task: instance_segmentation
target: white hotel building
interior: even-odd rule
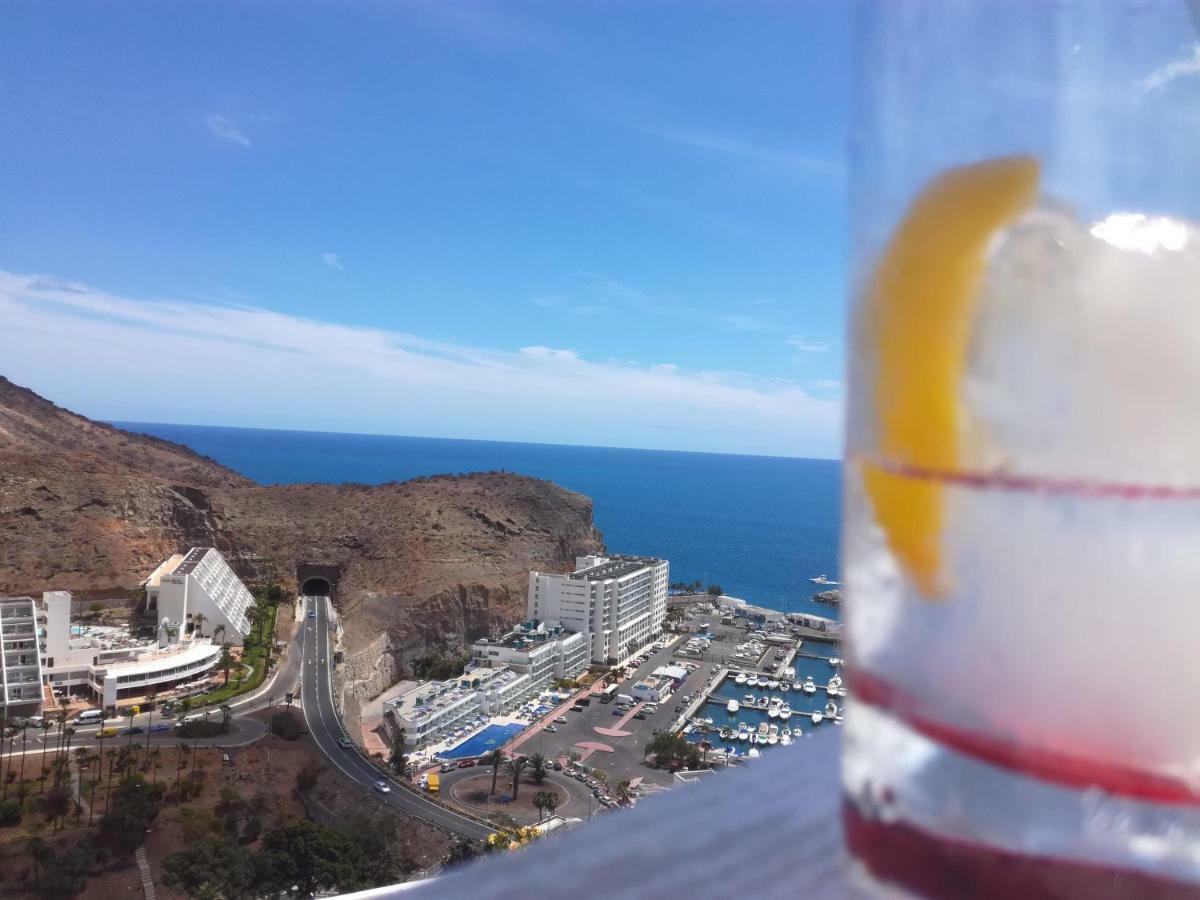
[[[570,633],[559,627],[548,628],[529,622],[497,640],[481,640],[472,645],[470,665],[459,678],[421,684],[385,704],[384,724],[391,738],[403,730],[405,745],[415,747],[436,742],[456,727],[480,716],[498,715],[511,711],[548,688],[556,679],[581,675],[588,667],[587,644],[582,635]]]
[[[126,628],[73,623],[71,617],[72,595],[65,591],[44,591],[40,604],[30,597],[0,597],[0,645],[3,649],[3,706],[26,713],[38,712],[44,702],[53,703],[53,692],[68,693],[84,689],[100,706],[116,705],[123,697],[142,696],[205,677],[217,664],[223,651],[220,642],[212,641],[212,629],[222,625],[223,641],[239,644],[250,628],[246,615],[253,598],[216,550],[196,547],[187,554],[177,554],[161,564],[146,582],[148,609],[156,610],[159,624],[157,639],[135,639]],[[204,613],[204,636],[185,627],[166,628],[167,624],[194,622],[195,614]]]
[[[636,650],[650,642],[661,630],[665,616],[669,574],[668,561],[646,557],[616,556],[585,556],[576,558],[576,571],[567,575],[530,572],[527,615],[531,618],[562,626],[567,630],[580,633],[588,643],[590,659],[594,663],[610,665],[628,657]]]

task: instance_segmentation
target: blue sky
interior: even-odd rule
[[[1,373],[85,414],[107,418],[815,456],[838,455],[843,348],[845,146],[849,100],[849,25],[844,3],[546,2],[533,3],[245,4],[136,5],[6,4],[0,73],[0,315],[9,332]]]

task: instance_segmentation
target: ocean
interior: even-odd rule
[[[837,461],[522,443],[122,422],[113,425],[184,444],[261,483],[332,482],[380,483],[433,474],[504,470],[547,479],[594,499],[596,522],[611,552],[655,556],[670,560],[671,580],[719,584],[726,593],[763,607],[836,616],[835,610],[809,600],[820,588],[808,580],[822,573],[834,579],[839,570],[838,547],[841,467]]]

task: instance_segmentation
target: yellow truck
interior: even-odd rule
[[[435,771],[428,774],[427,779],[427,790],[431,793],[438,793],[440,790],[440,777],[439,773]]]

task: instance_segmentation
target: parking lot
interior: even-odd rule
[[[632,685],[648,676],[660,666],[685,663],[694,667],[679,689],[649,714],[640,711],[630,718],[615,703],[600,703],[598,692],[603,685],[595,687],[589,703],[578,712],[568,711],[561,716],[567,721],[550,723],[553,731],[542,729],[525,740],[518,751],[524,754],[540,753],[553,758],[566,756],[569,748],[586,755],[585,764],[602,768],[608,774],[610,786],[621,780],[643,779],[644,783],[667,785],[671,780],[670,773],[647,766],[644,762],[645,749],[655,731],[668,729],[687,705],[684,696],[693,700],[712,676],[716,662],[677,658],[672,654],[676,643],[668,636],[668,647],[652,652],[646,661],[637,665],[618,687],[618,693],[628,693]],[[623,735],[602,734],[596,728],[612,729],[623,721]],[[588,752],[589,745],[596,747]]]

